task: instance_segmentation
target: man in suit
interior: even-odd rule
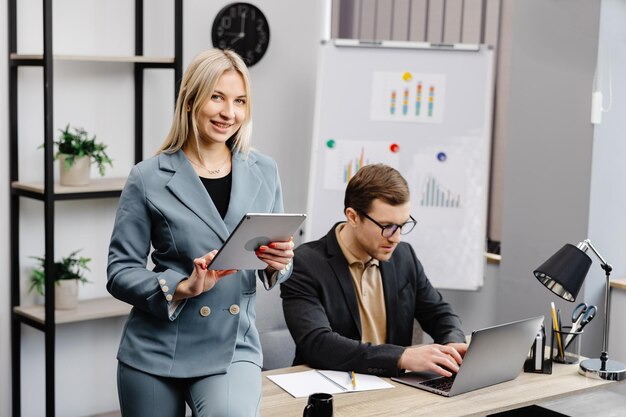
[[[306,364],[314,368],[352,371],[383,376],[394,376],[403,371],[432,371],[448,377],[457,371],[467,347],[459,318],[431,285],[411,246],[401,240],[401,235],[411,232],[417,222],[411,216],[408,184],[398,171],[386,165],[376,164],[362,167],[349,182],[345,192],[344,209],[346,221],[334,225],[325,237],[302,245],[296,250],[292,275],[289,280],[281,284],[281,294],[286,322],[296,344],[295,364]],[[433,337],[435,344],[411,347],[414,318],[418,320],[423,330]]]

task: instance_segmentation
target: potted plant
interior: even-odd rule
[[[74,186],[89,185],[90,166],[92,162],[97,164],[100,175],[104,177],[105,171],[105,164],[112,166],[112,161],[105,151],[106,145],[95,142],[96,136],[90,138],[88,133],[83,128],[74,127],[71,132],[69,123],[64,129],[58,129],[61,133],[57,141],[52,142],[57,146],[58,150],[54,157],[60,160],[60,185]]]
[[[77,255],[80,250],[76,250],[59,261],[54,263],[55,295],[55,309],[73,309],[77,307],[78,301],[78,282],[85,283],[89,282],[85,276],[85,271],[90,271],[88,264],[91,260],[90,258],[80,257]],[[30,257],[38,261],[39,266],[33,269],[31,276],[30,283],[29,292],[34,291],[41,296],[44,296],[45,286],[45,272],[44,270],[45,258],[41,257]]]

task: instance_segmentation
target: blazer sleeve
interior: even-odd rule
[[[454,312],[452,308],[448,303],[444,301],[441,295],[432,285],[425,274],[423,266],[417,258],[413,249],[410,245],[406,245],[409,250],[417,272],[415,309],[414,316],[418,321],[423,330],[431,336],[436,344],[445,344],[453,342],[466,342],[465,336],[462,330],[460,318]]]
[[[404,347],[389,344],[373,345],[345,336],[342,329],[332,329],[328,313],[333,314],[332,306],[326,305],[321,301],[322,288],[318,273],[324,273],[327,261],[314,251],[302,246],[294,258],[294,268],[291,278],[281,285],[281,294],[286,322],[297,348],[296,360],[315,368],[350,371],[385,376],[396,376],[399,372],[398,361],[404,350]],[[335,303],[345,303],[340,294],[335,294]],[[329,269],[328,274],[333,274]]]
[[[170,317],[168,310],[167,293],[172,295],[179,282],[187,276],[171,269],[160,272],[149,271],[146,266],[151,244],[151,218],[146,197],[146,193],[140,170],[135,166],[131,171],[121,196],[117,212],[109,249],[107,273],[107,290],[115,297],[157,317],[169,320],[174,320],[186,301],[181,302],[174,314]]]

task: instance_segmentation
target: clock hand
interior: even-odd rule
[[[245,21],[247,14],[248,13],[244,12],[241,15],[241,27],[239,35],[240,39],[241,38],[245,37]]]
[[[239,34],[230,41],[230,45],[232,45],[244,37],[240,32]]]

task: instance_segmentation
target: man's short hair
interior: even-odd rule
[[[358,212],[366,213],[370,210],[372,202],[376,199],[393,206],[401,205],[409,201],[410,197],[408,183],[397,170],[389,166],[382,164],[373,164],[362,167],[349,182],[346,189],[344,201],[344,212],[349,206]]]

